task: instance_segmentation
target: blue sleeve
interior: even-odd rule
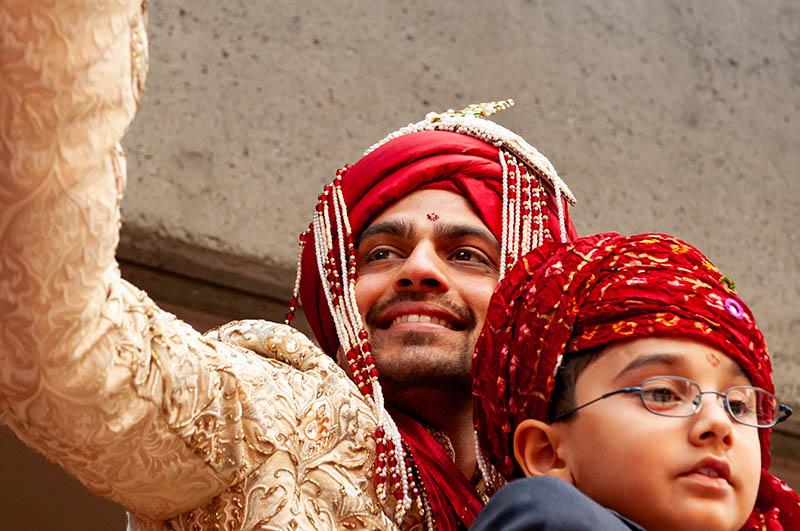
[[[513,481],[498,491],[478,516],[469,531],[593,531],[602,530],[615,531],[644,530],[641,527],[599,504],[582,493],[577,488],[562,480],[549,477],[532,477]]]

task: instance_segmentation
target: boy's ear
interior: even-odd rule
[[[561,479],[573,485],[574,481],[566,460],[562,456],[564,448],[560,449],[561,439],[559,430],[553,425],[534,419],[526,419],[517,426],[514,436],[514,456],[526,476],[549,476]]]

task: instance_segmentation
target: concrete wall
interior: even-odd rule
[[[194,0],[150,3],[151,67],[147,92],[136,121],[124,141],[130,162],[120,258],[131,264],[132,275],[162,299],[226,317],[279,317],[293,281],[297,235],[307,225],[318,192],[340,166],[356,160],[364,149],[389,132],[429,112],[513,96],[518,107],[497,115],[497,120],[521,134],[548,156],[579,198],[573,215],[580,234],[603,231],[672,233],[700,247],[735,283],[754,310],[772,351],[779,395],[800,406],[800,245],[795,217],[800,209],[800,5],[795,0],[704,2],[691,1],[464,1],[262,2]],[[786,453],[794,456],[798,447],[787,434]],[[164,274],[181,282],[147,281]]]

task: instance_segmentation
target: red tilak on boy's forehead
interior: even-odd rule
[[[706,358],[710,365],[715,368],[719,366],[720,364],[720,359],[715,353],[709,352],[706,356]]]
[[[437,221],[439,218],[439,216],[435,213],[432,212],[427,214],[427,219],[433,222]]]

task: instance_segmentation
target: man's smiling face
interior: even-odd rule
[[[471,358],[475,343],[483,325],[490,297],[498,281],[499,263],[499,244],[465,199],[455,193],[439,190],[422,190],[409,195],[386,209],[361,233],[357,246],[359,276],[356,285],[357,303],[368,332],[383,384],[391,402],[392,390],[435,389],[457,386],[469,391]]]

